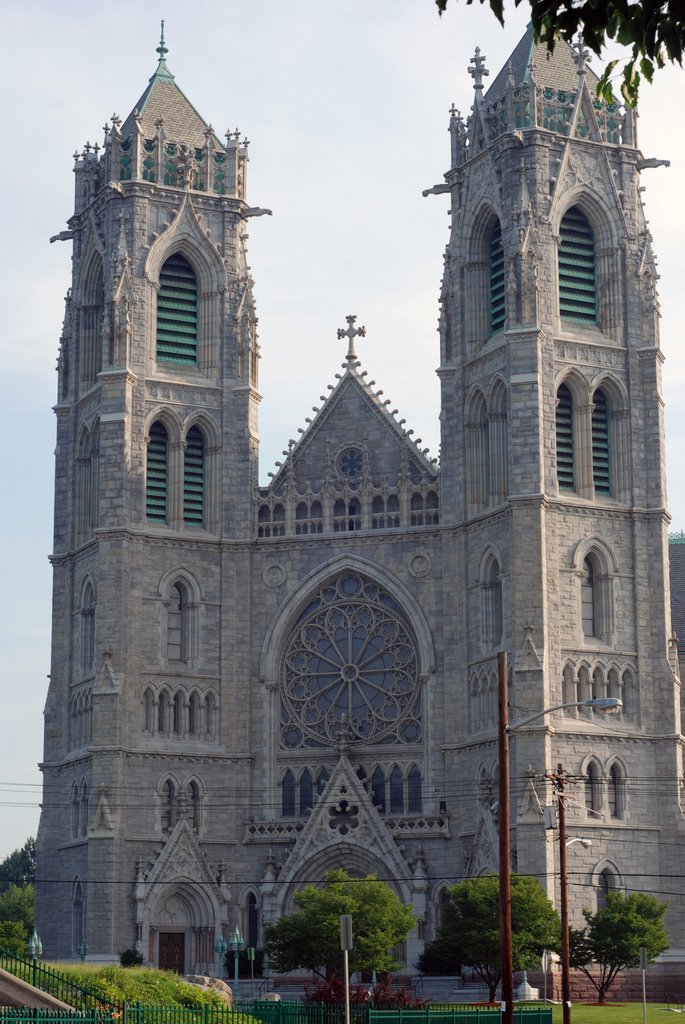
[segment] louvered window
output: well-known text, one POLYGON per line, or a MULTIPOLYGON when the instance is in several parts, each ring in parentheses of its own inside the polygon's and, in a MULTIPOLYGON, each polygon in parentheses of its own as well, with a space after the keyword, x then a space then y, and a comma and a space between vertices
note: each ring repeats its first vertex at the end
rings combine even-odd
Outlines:
POLYGON ((597 323, 597 312, 595 266, 595 246, 592 228, 583 213, 576 207, 572 207, 563 217, 560 228, 559 271, 560 314, 563 319, 584 323, 597 323))
POLYGON ((575 490, 574 462, 573 423, 573 405, 572 396, 567 386, 562 384, 557 391, 556 422, 556 441, 557 477, 559 488, 563 490, 575 490))
POLYGON ((196 277, 192 268, 188 262, 179 252, 169 258, 162 267, 157 303, 157 359, 161 361, 188 364, 197 364, 198 310, 198 293, 196 277))
POLYGON ((498 221, 493 227, 490 237, 488 254, 489 260, 488 266, 489 276, 489 303, 490 333, 493 334, 503 329, 505 325, 505 291, 504 258, 500 225, 498 221))
POLYGON ((609 412, 607 400, 602 390, 598 388, 593 397, 592 424, 592 450, 593 480, 595 491, 598 493, 611 494, 610 470, 609 431, 609 412))
POLYGON ((167 522, 167 469, 168 441, 166 429, 160 422, 154 422, 150 429, 147 454, 146 510, 147 520, 161 522, 167 522))
POLYGON ((184 463, 184 523, 201 527, 204 523, 204 471, 205 467, 204 452, 204 441, 202 433, 198 427, 192 427, 187 433, 184 463))

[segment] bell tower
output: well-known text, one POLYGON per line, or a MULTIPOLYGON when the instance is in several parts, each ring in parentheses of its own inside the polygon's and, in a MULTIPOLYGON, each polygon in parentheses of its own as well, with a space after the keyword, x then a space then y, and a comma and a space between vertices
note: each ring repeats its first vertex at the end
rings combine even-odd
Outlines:
MULTIPOLYGON (((441 294, 442 511, 454 528, 454 591, 464 593, 465 627, 445 639, 446 673, 463 679, 462 717, 455 713, 453 727, 463 740, 448 770, 493 787, 496 755, 497 705, 494 660, 499 649, 511 652, 510 718, 597 696, 620 697, 623 710, 614 718, 576 707, 542 719, 514 739, 513 799, 516 868, 554 881, 554 844, 544 842, 537 806, 553 802, 548 784, 535 774, 557 766, 590 783, 574 792, 573 827, 606 826, 583 861, 588 883, 597 887, 601 871, 611 874, 607 884, 631 886, 633 870, 655 881, 665 853, 635 834, 641 867, 608 853, 613 839, 638 822, 681 824, 680 753, 674 740, 652 746, 652 736, 680 733, 675 664, 669 657, 670 626, 663 414, 655 264, 641 199, 640 170, 667 162, 644 158, 637 145, 635 113, 599 99, 584 45, 559 43, 550 57, 529 29, 488 89, 486 59, 477 48, 470 64, 474 103, 466 120, 453 106, 450 119, 451 165, 442 183, 424 193, 449 193, 452 221, 441 294), (630 782, 631 775, 665 780, 652 801, 630 782)), ((474 864, 477 860, 478 812, 473 816, 474 864)))
MULTIPOLYGON (((126 844, 154 825, 135 824, 136 790, 146 773, 142 750, 162 754, 160 727, 178 741, 167 781, 145 779, 143 790, 162 788, 148 818, 167 814, 169 828, 185 816, 197 830, 199 810, 198 764, 222 745, 222 724, 230 720, 233 695, 222 694, 221 580, 242 574, 239 555, 227 562, 225 546, 250 539, 257 482, 258 339, 252 279, 246 260, 247 220, 267 211, 248 207, 247 197, 248 142, 236 130, 220 138, 186 98, 169 69, 162 22, 158 66, 133 111, 123 120, 115 115, 105 127, 104 147, 88 144, 75 157, 75 207, 67 230, 56 237, 73 242, 73 279, 67 298, 58 369, 52 672, 45 713, 45 791, 60 795, 45 801, 39 835, 38 917, 44 942, 53 955, 73 953, 86 933, 92 953, 106 957, 131 944, 137 923, 117 913, 118 863, 126 844), (213 595, 198 582, 202 574, 217 584, 213 595), (212 643, 197 641, 203 623, 212 643), (75 922, 65 938, 65 921, 75 922)), ((225 909, 219 887, 205 926, 220 922, 225 909)), ((206 960, 201 943, 191 958, 196 965, 206 960)))

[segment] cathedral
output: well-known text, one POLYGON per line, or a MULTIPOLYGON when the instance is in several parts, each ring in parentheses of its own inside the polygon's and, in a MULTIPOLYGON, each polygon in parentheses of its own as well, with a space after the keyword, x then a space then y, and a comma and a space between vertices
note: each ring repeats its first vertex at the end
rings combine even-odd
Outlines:
MULTIPOLYGON (((559 852, 549 772, 568 772, 567 829, 569 853, 571 919, 604 903, 608 890, 674 892, 685 826, 678 659, 670 622, 663 410, 655 264, 641 199, 640 170, 658 163, 640 153, 634 112, 599 100, 584 45, 559 44, 550 59, 528 30, 486 90, 487 67, 478 49, 470 63, 470 114, 450 110, 448 168, 427 201, 449 203, 451 223, 439 300, 440 460, 430 460, 369 379, 356 352, 364 318, 350 315, 338 333, 347 350, 345 365, 266 487, 258 475, 259 346, 253 282, 245 253, 247 221, 268 212, 248 202, 246 141, 234 132, 220 137, 188 101, 168 67, 163 37, 156 69, 132 113, 106 125, 104 147, 86 145, 75 161, 75 209, 61 238, 73 245, 73 267, 58 360, 52 664, 45 712, 44 791, 38 841, 37 926, 48 958, 75 958, 84 938, 92 961, 114 961, 134 945, 148 962, 191 973, 216 973, 215 940, 239 928, 246 945, 262 948, 266 924, 293 910, 296 891, 336 867, 386 880, 414 912, 415 925, 397 955, 408 975, 437 928, 448 886, 498 868, 498 652, 508 652, 510 722, 550 709, 510 737, 512 870, 538 877, 552 901, 559 900, 559 852), (619 698, 622 707, 611 716, 580 703, 596 697, 619 698)), ((685 958, 682 898, 672 895, 668 921, 673 965, 685 958)))

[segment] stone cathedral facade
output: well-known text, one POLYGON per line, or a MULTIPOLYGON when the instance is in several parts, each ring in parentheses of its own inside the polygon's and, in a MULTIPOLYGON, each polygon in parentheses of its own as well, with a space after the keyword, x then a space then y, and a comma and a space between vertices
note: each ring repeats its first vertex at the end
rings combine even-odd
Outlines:
MULTIPOLYGON (((416 924, 400 954, 411 973, 425 941, 436 935, 445 888, 466 876, 497 870, 497 652, 510 652, 510 719, 595 696, 620 696, 623 710, 612 717, 574 706, 539 719, 512 738, 512 864, 558 898, 558 841, 542 814, 555 798, 546 775, 560 764, 573 777, 567 811, 569 835, 593 840, 570 847, 571 908, 597 907, 612 887, 672 893, 685 826, 677 653, 670 628, 663 416, 655 265, 641 201, 640 170, 653 164, 638 149, 634 115, 598 101, 583 49, 560 45, 550 60, 528 32, 486 91, 485 57, 472 58, 473 105, 466 121, 452 108, 450 168, 431 194, 447 193, 452 217, 440 298, 441 457, 431 462, 368 379, 355 350, 356 318, 338 332, 349 348, 342 372, 266 487, 258 481, 258 335, 252 280, 244 252, 248 220, 265 212, 247 199, 247 143, 235 133, 220 137, 187 100, 168 67, 163 39, 157 68, 132 114, 107 126, 103 149, 87 146, 75 161, 75 210, 60 238, 73 241, 73 272, 59 354, 52 669, 45 712, 44 795, 38 842, 37 926, 48 957, 73 957, 85 937, 91 959, 108 960, 135 943, 148 961, 195 973, 214 970, 214 938, 239 926, 248 945, 262 946, 265 924, 292 910, 296 890, 334 867, 387 880, 415 912, 416 924)), ((683 953, 682 902, 674 896, 669 916, 674 960, 683 953)))

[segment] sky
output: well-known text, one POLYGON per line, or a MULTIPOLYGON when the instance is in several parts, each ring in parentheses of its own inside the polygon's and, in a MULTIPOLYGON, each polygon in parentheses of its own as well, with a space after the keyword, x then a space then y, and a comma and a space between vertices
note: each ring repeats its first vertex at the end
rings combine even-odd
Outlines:
MULTIPOLYGON (((14 495, 0 505, 3 586, 0 590, 0 860, 37 831, 43 711, 49 667, 53 485, 55 367, 65 294, 70 283, 70 242, 49 243, 73 211, 73 154, 88 142, 102 144, 104 122, 131 112, 156 67, 160 20, 164 17, 168 65, 188 98, 219 134, 238 128, 250 139, 248 200, 274 214, 249 221, 249 260, 255 282, 261 348, 260 477, 263 482, 338 372, 347 348, 335 335, 350 313, 367 329, 356 349, 364 367, 432 455, 438 456, 438 294, 444 247, 448 238, 448 196, 421 197, 422 190, 442 181, 449 164, 448 110, 453 101, 466 116, 474 98, 468 62, 479 45, 493 80, 525 29, 528 6, 505 8, 506 29, 501 29, 488 8, 452 0, 442 19, 431 0, 266 0, 256 3, 166 0, 118 0, 116 7, 79 0, 10 2, 4 6, 0 61, 4 157, 0 164, 1 244, 0 248, 1 372, 4 476, 14 495)), ((685 530, 685 479, 679 470, 685 460, 685 349, 679 342, 679 303, 684 281, 685 141, 681 101, 685 77, 681 68, 667 68, 642 92, 638 142, 645 156, 671 159, 671 167, 644 171, 645 201, 659 266, 671 529, 685 530)))

